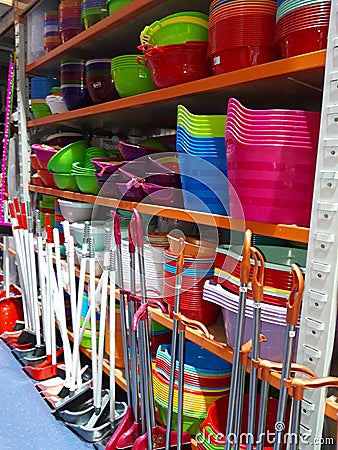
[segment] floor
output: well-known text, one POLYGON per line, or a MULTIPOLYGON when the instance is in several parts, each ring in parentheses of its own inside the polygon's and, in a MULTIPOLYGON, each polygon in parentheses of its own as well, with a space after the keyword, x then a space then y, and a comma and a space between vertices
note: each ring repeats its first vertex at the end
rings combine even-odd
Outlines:
POLYGON ((0 450, 77 450, 94 449, 93 445, 83 441, 52 415, 49 407, 34 387, 34 382, 22 371, 21 366, 4 342, 0 340, 0 450))

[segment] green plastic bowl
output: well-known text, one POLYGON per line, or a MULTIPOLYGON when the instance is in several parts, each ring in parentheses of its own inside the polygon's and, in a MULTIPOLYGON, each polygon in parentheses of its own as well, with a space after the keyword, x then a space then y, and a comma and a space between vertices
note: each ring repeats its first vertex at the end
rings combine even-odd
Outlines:
POLYGON ((132 2, 134 0, 108 0, 107 5, 109 15, 112 14, 118 10, 122 8, 132 2))
POLYGON ((72 191, 76 192, 80 192, 76 181, 76 176, 68 173, 53 173, 54 180, 59 189, 72 191))
POLYGON ((70 144, 65 147, 53 155, 49 161, 47 166, 49 171, 56 173, 69 174, 72 169, 72 164, 75 162, 83 162, 85 157, 85 151, 87 147, 87 144, 85 140, 81 140, 70 144))
POLYGON ((191 41, 208 41, 208 16, 197 17, 187 12, 179 15, 168 16, 144 28, 140 35, 141 44, 147 44, 147 43, 159 46, 174 44, 182 44, 191 41))
MULTIPOLYGON (((205 418, 200 419, 188 416, 184 414, 183 415, 183 429, 184 431, 188 431, 191 435, 195 435, 198 433, 200 425, 202 424, 205 419, 205 418)), ((157 402, 158 412, 160 421, 165 425, 166 423, 167 413, 167 409, 162 406, 157 402)), ((177 413, 173 412, 172 417, 172 426, 174 430, 177 430, 177 413)))
POLYGON ((117 92, 119 96, 123 98, 155 90, 152 80, 150 71, 146 66, 142 66, 135 62, 135 66, 116 68, 112 69, 112 76, 114 80, 114 84, 117 92))
POLYGON ((81 192, 89 194, 97 195, 99 192, 100 188, 97 181, 96 176, 93 174, 76 174, 75 176, 77 185, 81 192))
POLYGON ((34 118, 36 119, 44 117, 51 115, 51 112, 49 106, 44 103, 40 103, 42 104, 32 104, 31 107, 34 118))

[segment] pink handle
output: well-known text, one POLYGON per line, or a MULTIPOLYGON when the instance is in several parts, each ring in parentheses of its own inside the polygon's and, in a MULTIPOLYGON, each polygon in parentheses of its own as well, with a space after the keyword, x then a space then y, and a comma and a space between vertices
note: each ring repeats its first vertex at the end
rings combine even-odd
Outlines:
POLYGON ((135 242, 137 247, 142 248, 143 248, 143 230, 141 218, 139 213, 136 208, 133 208, 133 213, 135 222, 133 222, 134 224, 134 231, 136 239, 135 242))
POLYGON ((157 300, 148 300, 148 301, 140 306, 135 314, 133 318, 132 325, 132 331, 136 331, 140 320, 145 320, 146 318, 146 313, 148 309, 148 307, 151 307, 160 309, 162 313, 166 313, 166 309, 162 302, 161 302, 157 300))
POLYGON ((114 220, 114 236, 116 245, 121 245, 122 240, 121 237, 120 220, 119 216, 116 211, 112 210, 111 209, 111 214, 114 220))
POLYGON ((130 221, 128 228, 128 235, 129 249, 129 253, 131 254, 135 254, 135 248, 133 234, 133 221, 134 220, 130 221))

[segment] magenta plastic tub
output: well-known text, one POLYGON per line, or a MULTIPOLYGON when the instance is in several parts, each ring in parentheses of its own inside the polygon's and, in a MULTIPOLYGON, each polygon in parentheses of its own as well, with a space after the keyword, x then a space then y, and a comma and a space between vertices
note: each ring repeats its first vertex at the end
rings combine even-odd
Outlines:
POLYGON ((120 141, 117 146, 118 149, 121 153, 124 159, 124 160, 129 161, 155 153, 159 153, 161 151, 157 148, 145 147, 143 146, 135 145, 122 141, 120 141))
POLYGON ((59 151, 52 147, 46 146, 42 146, 39 144, 34 144, 31 146, 35 153, 35 154, 39 161, 40 165, 42 169, 47 169, 48 164, 49 160, 59 151))
POLYGON ((183 208, 184 206, 182 194, 181 190, 171 187, 161 186, 149 183, 143 183, 142 187, 145 193, 153 203, 158 204, 164 206, 179 208, 183 208))

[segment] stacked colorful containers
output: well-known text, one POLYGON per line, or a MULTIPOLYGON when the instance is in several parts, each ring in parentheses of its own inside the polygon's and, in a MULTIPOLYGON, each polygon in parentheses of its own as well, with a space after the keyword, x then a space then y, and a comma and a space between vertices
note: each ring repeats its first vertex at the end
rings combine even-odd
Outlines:
MULTIPOLYGON (((213 271, 214 257, 191 257, 187 255, 184 258, 183 270, 182 289, 180 305, 180 311, 187 317, 201 322, 208 326, 213 324, 217 319, 219 308, 213 305, 209 305, 203 302, 203 287, 205 282, 213 277, 213 271)), ((177 256, 166 249, 164 252, 164 300, 168 305, 170 314, 173 310, 175 297, 175 289, 176 267, 177 256)))
POLYGON ((108 16, 106 1, 104 0, 82 0, 81 16, 82 22, 86 29, 98 22, 104 18, 108 16))
POLYGON ((95 59, 86 61, 86 81, 87 87, 93 103, 100 103, 110 101, 118 98, 118 96, 114 86, 114 82, 111 75, 111 59, 95 59))
POLYGON ((81 59, 73 59, 75 60, 61 61, 61 93, 68 110, 72 110, 88 106, 92 103, 86 84, 86 77, 85 60, 81 59))
MULTIPOLYGON (((204 420, 207 414, 208 409, 213 402, 225 395, 230 386, 231 372, 231 364, 201 347, 191 342, 186 342, 186 347, 184 363, 184 382, 183 405, 183 426, 184 430, 189 431, 192 435, 196 434, 200 425, 204 420)), ((155 401, 157 405, 161 422, 166 423, 167 406, 168 404, 170 369, 170 366, 174 363, 171 358, 171 345, 162 345, 157 349, 153 380, 155 401)), ((173 418, 173 427, 176 428, 177 407, 177 386, 176 384, 174 389, 173 418)), ((176 371, 176 380, 177 376, 177 366, 176 371)))
POLYGON ((226 116, 218 115, 197 115, 191 114, 183 105, 178 106, 177 124, 176 147, 178 154, 179 165, 183 190, 184 206, 187 209, 218 214, 228 215, 227 167, 224 134, 226 120, 226 116))
POLYGON ((82 24, 81 17, 81 0, 61 0, 59 7, 59 23, 60 35, 62 43, 67 41, 81 32, 84 28, 82 24))
POLYGON ((61 44, 59 29, 59 22, 58 11, 47 11, 44 16, 44 49, 48 52, 52 50, 61 44))
POLYGON ((243 212, 246 220, 271 223, 295 224, 299 226, 309 227, 311 208, 320 120, 320 113, 297 110, 250 110, 244 107, 236 99, 230 99, 228 105, 228 112, 226 128, 226 149, 229 181, 237 194, 230 190, 230 212, 232 217, 237 218, 243 217, 243 212))
POLYGON ((211 4, 209 10, 209 47, 208 54, 214 76, 215 75, 275 60, 278 56, 274 41, 276 9, 276 1, 272 0, 232 0, 228 1, 220 0, 214 0, 211 4))
POLYGON ((297 55, 307 53, 326 48, 331 4, 330 0, 278 0, 276 31, 276 41, 281 53, 282 57, 286 58, 297 55))

